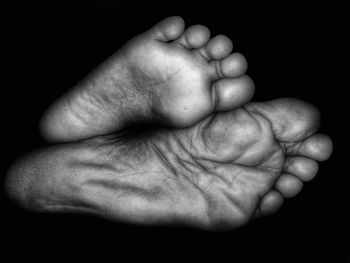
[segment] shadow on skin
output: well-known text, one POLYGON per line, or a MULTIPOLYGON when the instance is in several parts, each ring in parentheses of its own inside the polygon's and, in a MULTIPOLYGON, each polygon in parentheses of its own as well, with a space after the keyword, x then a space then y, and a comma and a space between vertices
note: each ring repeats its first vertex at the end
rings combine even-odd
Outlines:
POLYGON ((36 151, 22 158, 12 166, 7 177, 7 189, 10 196, 25 208, 47 212, 67 212, 90 213, 114 220, 145 225, 184 225, 211 230, 220 230, 233 229, 243 225, 255 217, 275 213, 283 203, 283 199, 294 196, 302 189, 303 181, 310 181, 317 173, 317 161, 327 160, 332 151, 332 142, 326 135, 316 134, 319 120, 318 111, 308 103, 292 99, 281 99, 262 103, 250 103, 238 109, 209 116, 192 127, 179 129, 169 128, 139 130, 141 126, 133 126, 127 132, 97 137, 74 143, 57 145, 36 151), (138 136, 139 132, 145 133, 142 137, 138 136))

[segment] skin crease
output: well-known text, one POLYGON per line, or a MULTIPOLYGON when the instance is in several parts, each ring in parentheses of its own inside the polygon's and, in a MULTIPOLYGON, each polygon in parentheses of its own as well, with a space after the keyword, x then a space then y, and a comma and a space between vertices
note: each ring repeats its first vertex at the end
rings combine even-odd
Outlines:
POLYGON ((178 17, 171 17, 162 21, 149 30, 133 39, 50 107, 43 117, 40 125, 44 138, 51 142, 61 143, 28 154, 14 163, 7 175, 6 188, 9 196, 24 208, 45 212, 68 212, 89 213, 114 220, 147 225, 172 224, 183 224, 209 230, 225 230, 237 228, 255 218, 276 212, 282 204, 283 200, 299 193, 305 181, 311 180, 317 173, 317 161, 327 160, 332 151, 332 142, 326 135, 316 134, 319 121, 318 111, 310 104, 293 99, 281 99, 267 102, 246 104, 254 94, 254 84, 245 74, 247 64, 243 56, 238 53, 231 54, 232 42, 225 36, 210 37, 210 32, 205 26, 197 25, 184 29, 184 21, 178 17))
POLYGON ((252 80, 244 74, 247 68, 247 63, 243 55, 236 52, 231 54, 232 48, 231 40, 221 35, 210 38, 209 29, 201 25, 195 25, 188 28, 184 31, 184 21, 179 17, 170 17, 160 22, 149 30, 132 39, 73 88, 52 104, 43 116, 40 126, 43 137, 50 142, 64 142, 75 141, 122 130, 131 123, 140 122, 154 122, 171 127, 189 127, 214 112, 226 111, 242 105, 250 100, 254 92, 254 85, 252 80))
POLYGON ((316 109, 308 103, 292 99, 280 99, 263 103, 251 103, 232 111, 212 115, 190 128, 177 129, 165 128, 152 129, 142 134, 129 130, 113 135, 100 136, 84 141, 45 148, 24 157, 12 166, 7 177, 7 187, 9 195, 25 208, 48 212, 79 212, 90 213, 114 220, 148 225, 161 224, 184 224, 208 230, 221 230, 234 229, 248 222, 257 215, 264 215, 276 212, 284 199, 300 192, 300 183, 311 179, 316 173, 313 162, 325 160, 330 156, 332 149, 332 142, 326 135, 316 134, 319 120, 319 115, 316 109))

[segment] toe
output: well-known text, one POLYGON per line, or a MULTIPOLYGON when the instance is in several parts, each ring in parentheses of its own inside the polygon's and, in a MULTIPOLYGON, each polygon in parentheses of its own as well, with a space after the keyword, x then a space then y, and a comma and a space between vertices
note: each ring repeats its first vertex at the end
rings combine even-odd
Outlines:
POLYGON ((232 42, 229 38, 223 35, 219 35, 209 40, 209 42, 205 46, 198 50, 199 51, 201 55, 210 60, 212 59, 217 60, 222 59, 231 53, 233 47, 232 42))
POLYGON ((321 134, 316 134, 311 136, 304 140, 294 143, 286 143, 285 146, 288 155, 297 155, 307 157, 313 159, 317 161, 322 161, 327 160, 330 156, 332 152, 333 148, 333 144, 331 139, 327 135, 321 134))
POLYGON ((189 49, 195 48, 199 48, 206 44, 208 41, 210 37, 210 32, 208 28, 202 25, 197 25, 189 27, 182 35, 181 35, 179 39, 178 39, 174 41, 189 49))
POLYGON ((262 103, 252 103, 247 105, 247 108, 259 113, 265 117, 271 124, 272 129, 276 139, 282 142, 295 142, 303 140, 317 131, 320 121, 320 116, 318 110, 312 105, 306 102, 295 99, 287 98, 285 99, 279 99, 262 103))
POLYGON ((183 33, 185 24, 183 19, 180 17, 176 16, 172 16, 165 19, 161 21, 153 27, 150 31, 152 35, 153 38, 164 42, 176 39, 177 38, 183 33))
POLYGON ((268 192, 262 199, 259 207, 260 215, 267 215, 272 214, 278 211, 281 206, 283 205, 284 199, 282 195, 278 192, 274 190, 268 192))
POLYGON ((291 157, 287 158, 285 165, 284 171, 297 177, 301 180, 304 181, 309 181, 313 179, 316 175, 318 171, 318 163, 311 159, 297 156, 295 157, 291 157))
POLYGON ((246 73, 247 67, 247 62, 245 58, 242 54, 238 53, 233 53, 222 60, 216 61, 211 62, 211 67, 213 72, 212 74, 214 79, 225 77, 235 78, 241 76, 246 73))
POLYGON ((317 161, 323 161, 329 158, 332 152, 332 141, 328 136, 321 134, 314 134, 318 129, 320 121, 320 115, 318 110, 312 105, 306 102, 295 99, 286 98, 288 99, 280 99, 262 103, 249 103, 244 107, 249 111, 258 113, 269 121, 275 137, 281 144, 286 152, 287 155, 291 156, 296 155, 313 159, 317 161))
POLYGON ((286 198, 289 198, 294 196, 298 194, 301 190, 303 186, 303 184, 301 180, 294 176, 286 173, 281 175, 278 179, 275 184, 275 188, 286 198))
POLYGON ((212 95, 214 103, 215 110, 220 111, 226 111, 231 110, 242 105, 246 103, 251 99, 254 94, 254 84, 251 78, 246 75, 244 75, 238 78, 228 79, 221 79, 213 83, 212 90, 212 95))

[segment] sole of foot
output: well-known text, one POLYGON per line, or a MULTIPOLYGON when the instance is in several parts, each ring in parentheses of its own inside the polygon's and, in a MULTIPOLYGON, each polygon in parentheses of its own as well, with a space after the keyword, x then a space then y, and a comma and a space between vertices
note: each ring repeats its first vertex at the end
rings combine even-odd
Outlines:
POLYGON ((32 155, 13 168, 8 177, 8 188, 12 196, 28 207, 36 207, 43 211, 64 212, 68 211, 93 213, 114 220, 150 225, 169 224, 184 224, 208 230, 225 230, 237 228, 258 216, 270 215, 280 208, 285 198, 289 198, 299 193, 304 183, 314 178, 318 170, 317 161, 325 161, 332 153, 332 141, 328 136, 316 133, 320 118, 317 110, 309 104, 295 99, 280 99, 261 103, 250 103, 241 108, 207 117, 192 128, 176 129, 165 128, 154 132, 142 138, 125 134, 118 136, 103 136, 78 143, 64 145, 32 155))
POLYGON ((126 44, 117 52, 73 88, 52 104, 44 115, 40 125, 43 137, 50 141, 75 141, 119 131, 134 122, 155 122, 173 127, 189 127, 214 112, 227 111, 242 105, 250 100, 254 92, 254 85, 251 79, 244 74, 247 68, 247 62, 241 53, 231 53, 233 45, 230 39, 222 34, 211 38, 209 29, 202 25, 194 25, 185 30, 184 21, 179 17, 169 17, 157 24, 149 30, 137 36, 126 44))

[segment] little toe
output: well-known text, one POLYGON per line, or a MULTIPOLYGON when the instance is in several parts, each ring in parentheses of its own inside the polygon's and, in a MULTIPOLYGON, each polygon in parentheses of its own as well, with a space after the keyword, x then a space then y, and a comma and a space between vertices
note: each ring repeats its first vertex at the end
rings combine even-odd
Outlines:
POLYGON ((222 60, 217 61, 213 61, 211 62, 213 71, 213 79, 221 78, 224 77, 235 78, 244 75, 247 69, 248 64, 245 58, 242 54, 238 53, 233 53, 228 56, 222 60))
POLYGON ((245 104, 253 97, 255 88, 254 87, 254 83, 251 78, 246 75, 237 78, 227 79, 221 79, 214 82, 212 86, 212 94, 214 106, 216 111, 228 111, 245 104))
POLYGON ((303 186, 303 182, 295 176, 287 173, 283 173, 277 180, 275 184, 275 188, 286 198, 289 198, 294 196, 298 194, 301 190, 303 186))
POLYGON ((185 25, 184 21, 181 17, 177 16, 173 16, 164 19, 150 29, 151 35, 152 33, 153 38, 164 42, 176 39, 183 33, 185 25))
POLYGON ((298 142, 292 143, 286 143, 285 148, 288 155, 297 155, 307 157, 313 159, 317 161, 323 161, 327 160, 330 156, 332 152, 333 148, 333 144, 331 139, 327 135, 321 134, 316 134, 311 136, 304 140, 298 142))
POLYGON ((209 42, 203 47, 199 49, 198 50, 202 56, 203 56, 209 60, 217 60, 222 59, 231 53, 233 46, 232 42, 227 36, 221 35, 219 35, 209 40, 209 42))
POLYGON ((260 216, 269 215, 274 213, 278 211, 281 206, 283 205, 284 199, 282 195, 277 191, 273 190, 272 190, 266 194, 262 199, 260 203, 259 208, 260 213, 257 215, 260 216))
POLYGON ((297 177, 301 180, 304 181, 309 181, 313 179, 316 175, 318 171, 318 163, 315 161, 311 159, 303 157, 297 156, 293 157, 291 157, 287 158, 285 165, 284 171, 297 177))
POLYGON ((195 48, 199 48, 206 44, 208 41, 210 37, 210 32, 208 28, 202 25, 196 25, 189 27, 175 42, 180 44, 185 47, 189 49, 195 48))

